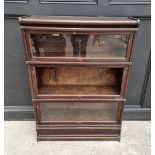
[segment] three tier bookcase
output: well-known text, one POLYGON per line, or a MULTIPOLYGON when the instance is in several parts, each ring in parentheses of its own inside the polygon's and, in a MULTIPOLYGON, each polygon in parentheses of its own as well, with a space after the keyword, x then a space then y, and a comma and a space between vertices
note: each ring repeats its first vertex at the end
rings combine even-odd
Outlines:
POLYGON ((122 119, 125 101, 126 101, 125 96, 127 88, 129 73, 132 63, 131 59, 135 42, 136 33, 139 26, 139 21, 133 18, 117 17, 83 17, 61 16, 31 16, 27 17, 20 17, 19 20, 23 37, 28 73, 36 122, 37 141, 50 140, 120 140, 122 119))

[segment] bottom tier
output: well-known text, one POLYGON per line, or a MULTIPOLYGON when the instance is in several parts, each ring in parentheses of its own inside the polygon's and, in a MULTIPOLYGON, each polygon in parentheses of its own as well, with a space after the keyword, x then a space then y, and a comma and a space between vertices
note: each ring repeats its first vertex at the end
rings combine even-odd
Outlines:
POLYGON ((83 140, 93 140, 112 141, 120 141, 120 135, 121 127, 117 127, 111 126, 113 127, 37 127, 37 140, 40 141, 46 141, 63 140, 83 140))
POLYGON ((34 101, 34 106, 36 114, 37 130, 37 135, 38 141, 43 140, 99 140, 115 140, 119 141, 120 139, 122 115, 124 105, 124 101, 115 99, 113 100, 106 100, 96 101, 92 100, 86 101, 52 101, 48 100, 42 101, 34 101))

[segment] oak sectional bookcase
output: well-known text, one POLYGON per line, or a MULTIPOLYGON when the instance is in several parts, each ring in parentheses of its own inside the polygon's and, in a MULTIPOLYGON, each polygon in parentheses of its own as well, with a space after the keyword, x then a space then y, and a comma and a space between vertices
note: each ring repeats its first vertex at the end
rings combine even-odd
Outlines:
POLYGON ((37 140, 115 140, 119 141, 120 139, 122 118, 125 101, 125 97, 129 75, 130 68, 132 64, 131 60, 137 31, 139 26, 139 21, 133 18, 117 17, 83 17, 61 16, 31 16, 27 17, 20 17, 19 20, 23 37, 28 73, 36 122, 37 140))

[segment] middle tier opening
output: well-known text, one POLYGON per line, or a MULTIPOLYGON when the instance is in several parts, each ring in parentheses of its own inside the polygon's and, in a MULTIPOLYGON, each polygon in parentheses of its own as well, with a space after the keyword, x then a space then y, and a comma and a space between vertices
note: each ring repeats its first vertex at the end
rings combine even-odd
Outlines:
POLYGON ((38 92, 39 94, 60 95, 120 95, 121 84, 122 82, 123 68, 112 68, 100 66, 73 66, 69 65, 61 66, 57 66, 53 65, 55 66, 41 67, 36 67, 36 74, 37 78, 38 92))

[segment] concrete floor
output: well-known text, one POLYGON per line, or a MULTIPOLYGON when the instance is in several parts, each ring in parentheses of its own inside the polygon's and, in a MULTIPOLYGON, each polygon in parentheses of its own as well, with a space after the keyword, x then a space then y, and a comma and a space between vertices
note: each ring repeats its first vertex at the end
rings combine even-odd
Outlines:
POLYGON ((4 145, 5 151, 5 155, 150 155, 150 133, 150 127, 151 123, 147 121, 125 121, 123 122, 121 142, 115 142, 93 141, 60 141, 40 142, 36 142, 35 122, 31 121, 6 121, 5 124, 5 147, 4 145))

